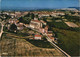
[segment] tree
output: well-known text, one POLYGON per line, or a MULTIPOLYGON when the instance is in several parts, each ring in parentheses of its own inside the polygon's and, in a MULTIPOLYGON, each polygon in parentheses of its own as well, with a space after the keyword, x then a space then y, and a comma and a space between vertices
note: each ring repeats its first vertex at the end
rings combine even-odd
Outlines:
POLYGON ((34 17, 38 18, 38 15, 37 15, 34 17))
POLYGON ((31 13, 31 19, 34 19, 34 15, 35 14, 31 13))
POLYGON ((30 13, 29 12, 26 16, 26 17, 30 17, 30 13))
POLYGON ((22 22, 23 20, 23 18, 21 16, 19 19, 19 22, 22 22))
POLYGON ((5 25, 3 28, 3 31, 8 31, 8 29, 5 25))
POLYGON ((17 30, 17 26, 14 24, 13 23, 10 27, 10 30, 13 31, 17 30))
POLYGON ((49 17, 52 17, 50 14, 49 17))

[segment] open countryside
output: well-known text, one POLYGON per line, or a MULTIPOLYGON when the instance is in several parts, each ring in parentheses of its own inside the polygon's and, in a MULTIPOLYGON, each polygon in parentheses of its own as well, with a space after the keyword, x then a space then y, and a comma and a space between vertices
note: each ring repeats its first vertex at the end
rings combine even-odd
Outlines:
POLYGON ((78 5, 79 4, 78 2, 80 1, 74 0, 56 0, 57 1, 53 0, 52 1, 46 0, 48 1, 40 0, 19 0, 8 0, 10 1, 5 0, 1 0, 0 3, 1 3, 0 14, 0 56, 3 57, 17 57, 15 56, 24 57, 46 57, 74 57, 72 56, 77 57, 75 56, 79 57, 80 55, 80 23, 80 11, 78 5))

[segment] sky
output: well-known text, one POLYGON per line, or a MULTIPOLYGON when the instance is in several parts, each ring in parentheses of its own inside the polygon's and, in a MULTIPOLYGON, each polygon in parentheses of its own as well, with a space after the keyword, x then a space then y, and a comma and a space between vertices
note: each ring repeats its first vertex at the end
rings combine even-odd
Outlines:
POLYGON ((15 8, 13 9, 17 8, 21 8, 19 9, 23 8, 25 9, 26 8, 61 8, 74 7, 78 7, 79 5, 79 0, 1 0, 1 7, 2 9, 11 8, 9 9, 13 8, 11 9, 15 8))

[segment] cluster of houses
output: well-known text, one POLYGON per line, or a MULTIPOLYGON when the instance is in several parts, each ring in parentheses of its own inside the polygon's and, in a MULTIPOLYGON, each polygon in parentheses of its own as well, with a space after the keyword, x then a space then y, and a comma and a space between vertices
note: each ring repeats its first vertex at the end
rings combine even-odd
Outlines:
MULTIPOLYGON (((42 20, 39 20, 36 18, 35 17, 33 21, 32 19, 29 25, 27 24, 20 23, 19 20, 15 19, 9 19, 8 23, 9 23, 7 27, 9 28, 7 29, 10 29, 10 25, 13 24, 15 24, 17 26, 17 30, 21 30, 25 28, 23 27, 26 26, 36 30, 41 33, 45 35, 46 34, 53 42, 55 38, 52 36, 55 36, 55 33, 54 35, 52 31, 48 31, 48 28, 47 23, 42 20), (45 25, 44 29, 43 26, 43 25, 45 25)), ((42 35, 38 34, 35 34, 33 39, 38 40, 42 40, 42 35)))
POLYGON ((24 24, 19 22, 20 21, 16 18, 18 18, 27 14, 29 13, 27 12, 4 12, 1 14, 6 14, 11 16, 11 19, 10 19, 6 21, 10 24, 7 24, 8 29, 10 29, 10 25, 13 24, 15 24, 17 26, 17 30, 22 30, 24 28, 24 24), (14 20, 14 18, 15 18, 15 19, 14 20))
MULTIPOLYGON (((32 19, 29 25, 28 24, 20 23, 18 19, 14 19, 14 17, 17 17, 15 16, 20 17, 23 15, 23 16, 29 13, 27 12, 22 13, 20 12, 10 13, 10 14, 6 12, 3 13, 6 14, 13 16, 12 17, 12 18, 8 20, 8 24, 9 23, 7 26, 9 30, 10 29, 10 25, 13 24, 15 24, 17 26, 17 30, 21 30, 25 27, 23 26, 27 26, 36 30, 45 35, 46 34, 53 42, 55 38, 54 39, 55 33, 54 35, 52 31, 48 31, 48 27, 46 22, 42 20, 38 20, 37 18, 32 19), (43 27, 44 24, 45 27, 43 27)), ((41 40, 42 38, 42 36, 40 35, 34 35, 34 38, 32 39, 41 40)), ((49 14, 45 13, 43 14, 39 13, 39 18, 41 16, 49 16, 49 14), (48 15, 46 15, 46 14, 47 14, 48 15)), ((58 13, 56 14, 60 14, 65 15, 63 13, 58 13)))
POLYGON ((7 26, 9 31, 10 27, 11 24, 15 24, 17 26, 17 30, 22 30, 24 28, 24 24, 19 22, 19 20, 15 19, 9 19, 8 21, 9 25, 8 23, 7 26))
MULTIPOLYGON (((47 23, 42 20, 34 19, 35 20, 31 20, 29 27, 32 27, 30 28, 35 29, 39 32, 45 35, 46 34, 53 42, 55 38, 52 36, 55 36, 55 33, 54 35, 52 31, 48 31, 48 28, 47 23), (43 29, 43 25, 45 25, 45 27, 43 29)), ((40 35, 35 35, 34 38, 36 40, 41 40, 42 38, 42 36, 40 35)))
POLYGON ((27 14, 29 13, 27 12, 20 12, 16 11, 18 12, 6 12, 0 13, 0 14, 4 14, 5 16, 5 14, 11 16, 11 18, 18 18, 27 14))
POLYGON ((59 12, 55 11, 53 12, 49 12, 43 11, 45 12, 31 12, 34 13, 36 15, 40 16, 38 17, 40 18, 44 16, 49 17, 50 16, 59 17, 59 15, 65 15, 65 13, 63 12, 59 12))

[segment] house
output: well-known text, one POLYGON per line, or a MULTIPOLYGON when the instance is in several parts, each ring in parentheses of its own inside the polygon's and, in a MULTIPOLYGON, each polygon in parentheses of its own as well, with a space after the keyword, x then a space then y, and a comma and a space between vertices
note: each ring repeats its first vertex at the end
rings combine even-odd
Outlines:
POLYGON ((14 18, 15 17, 15 13, 10 13, 9 16, 10 14, 11 18, 14 18))
POLYGON ((29 27, 29 25, 28 24, 24 24, 25 27, 29 27))
POLYGON ((9 30, 11 25, 9 24, 6 25, 6 26, 8 29, 9 30))
POLYGON ((51 41, 54 41, 56 39, 54 37, 50 37, 51 41))
POLYGON ((51 16, 55 16, 55 17, 59 15, 65 15, 65 13, 63 12, 52 12, 51 16))
POLYGON ((27 12, 23 12, 22 15, 27 15, 29 13, 27 12))
POLYGON ((22 13, 21 15, 21 12, 15 12, 15 17, 21 17, 22 13))
POLYGON ((48 26, 47 26, 44 28, 45 30, 46 35, 48 32, 48 26))
POLYGON ((5 14, 9 15, 9 13, 7 12, 3 12, 3 14, 5 14))
POLYGON ((52 31, 48 31, 47 34, 47 36, 53 36, 53 32, 52 31))
POLYGON ((40 33, 44 33, 45 31, 45 29, 44 28, 40 28, 39 31, 40 33))
POLYGON ((38 20, 31 20, 30 27, 33 28, 38 29, 42 27, 42 23, 38 20))
POLYGON ((41 17, 45 16, 47 17, 51 15, 45 13, 41 13, 38 15, 40 19, 41 17))
POLYGON ((46 24, 46 22, 42 20, 40 20, 45 26, 46 24))
POLYGON ((9 23, 12 24, 13 24, 13 20, 11 19, 9 19, 9 23))
POLYGON ((55 41, 55 38, 48 35, 48 37, 51 41, 55 41))
POLYGON ((34 20, 39 20, 36 18, 34 18, 34 20))
POLYGON ((23 23, 19 23, 18 25, 17 23, 17 30, 22 30, 24 28, 24 24, 23 23))
POLYGON ((16 24, 20 21, 16 19, 9 19, 9 23, 11 24, 15 23, 13 24, 16 24))
POLYGON ((39 35, 35 35, 34 38, 36 40, 41 40, 41 37, 43 36, 39 35))

